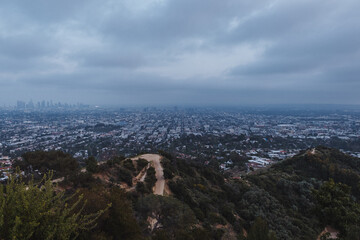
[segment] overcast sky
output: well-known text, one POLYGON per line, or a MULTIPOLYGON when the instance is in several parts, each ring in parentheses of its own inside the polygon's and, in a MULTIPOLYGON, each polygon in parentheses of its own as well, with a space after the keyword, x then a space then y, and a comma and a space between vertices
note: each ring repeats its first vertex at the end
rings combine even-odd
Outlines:
POLYGON ((312 103, 360 104, 360 0, 263 0, 113 0, 30 0, 5 0, 0 2, 0 105, 16 104, 16 100, 37 101, 42 99, 72 103, 80 102, 93 104, 130 105, 172 105, 222 105, 312 103))

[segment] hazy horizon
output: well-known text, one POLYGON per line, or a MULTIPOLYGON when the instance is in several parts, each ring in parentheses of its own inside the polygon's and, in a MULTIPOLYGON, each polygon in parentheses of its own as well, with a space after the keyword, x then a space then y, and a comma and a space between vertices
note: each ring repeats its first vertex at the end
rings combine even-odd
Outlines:
POLYGON ((19 108, 16 103, 5 105, 7 104, 0 105, 0 109, 4 108, 25 110, 38 109, 55 109, 59 107, 59 103, 63 109, 67 104, 67 107, 83 108, 84 110, 87 108, 92 109, 96 108, 113 110, 120 109, 139 109, 143 110, 146 109, 150 110, 155 109, 168 109, 172 110, 201 109, 224 110, 235 110, 258 111, 302 111, 307 110, 316 112, 320 111, 360 111, 360 104, 318 104, 314 103, 276 104, 256 104, 252 103, 246 104, 210 104, 206 105, 194 104, 165 104, 167 103, 159 104, 119 104, 115 103, 101 104, 90 104, 86 102, 70 102, 52 101, 52 105, 47 105, 47 103, 51 104, 51 100, 43 100, 45 104, 45 107, 41 106, 42 101, 35 102, 31 100, 28 101, 18 100, 26 105, 19 108), (28 104, 32 101, 33 107, 29 107, 28 104))
POLYGON ((139 106, 183 105, 188 106, 232 106, 274 104, 344 104, 359 105, 360 72, 360 18, 358 11, 360 2, 355 0, 316 2, 312 1, 266 0, 261 1, 217 0, 127 0, 117 1, 105 0, 53 1, 35 0, 30 2, 22 1, 8 1, 0 3, 0 106, 16 105, 17 100, 38 102, 46 99, 66 103, 82 103, 94 105, 139 106))

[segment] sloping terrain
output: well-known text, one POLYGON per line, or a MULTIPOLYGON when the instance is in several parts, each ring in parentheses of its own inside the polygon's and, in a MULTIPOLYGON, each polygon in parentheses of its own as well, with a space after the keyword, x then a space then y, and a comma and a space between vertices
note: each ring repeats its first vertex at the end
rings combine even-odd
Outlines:
MULTIPOLYGON (((156 178, 157 180, 154 188, 153 193, 157 195, 163 195, 165 186, 165 181, 163 171, 163 169, 160 162, 162 157, 158 154, 144 154, 131 159, 134 161, 138 160, 139 158, 144 159, 149 162, 150 162, 153 167, 155 168, 156 174, 156 178)), ((145 180, 145 178, 146 174, 144 174, 140 180, 141 181, 145 180)))
POLYGON ((199 162, 180 159, 163 152, 162 156, 155 154, 145 154, 129 159, 118 157, 99 165, 86 166, 89 171, 81 172, 79 167, 72 171, 62 171, 57 167, 62 165, 62 155, 66 162, 73 161, 69 156, 57 153, 26 154, 27 158, 19 166, 28 171, 36 171, 29 167, 29 163, 35 163, 42 167, 41 162, 56 156, 55 164, 46 164, 42 171, 50 170, 53 165, 57 175, 59 188, 71 193, 80 190, 88 201, 85 211, 104 210, 109 203, 113 204, 108 213, 98 220, 98 224, 91 234, 80 235, 85 237, 79 239, 105 239, 97 236, 106 236, 106 239, 118 239, 117 235, 122 236, 121 239, 192 239, 263 239, 299 239, 303 240, 317 239, 326 227, 340 232, 342 239, 360 239, 360 209, 360 160, 333 149, 322 147, 305 150, 293 157, 276 164, 264 171, 255 172, 240 179, 228 178, 216 169, 203 165, 199 162), (171 191, 171 195, 163 193, 167 188, 171 191))

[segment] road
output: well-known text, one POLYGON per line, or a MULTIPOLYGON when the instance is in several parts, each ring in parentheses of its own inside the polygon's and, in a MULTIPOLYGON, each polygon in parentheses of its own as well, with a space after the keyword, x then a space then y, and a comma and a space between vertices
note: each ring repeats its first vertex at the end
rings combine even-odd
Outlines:
POLYGON ((155 185, 154 192, 154 194, 159 195, 163 195, 164 191, 165 183, 165 181, 163 173, 163 169, 161 165, 160 161, 162 157, 160 155, 156 154, 144 154, 131 159, 134 160, 138 160, 136 159, 142 158, 152 163, 153 167, 155 168, 157 181, 155 185))

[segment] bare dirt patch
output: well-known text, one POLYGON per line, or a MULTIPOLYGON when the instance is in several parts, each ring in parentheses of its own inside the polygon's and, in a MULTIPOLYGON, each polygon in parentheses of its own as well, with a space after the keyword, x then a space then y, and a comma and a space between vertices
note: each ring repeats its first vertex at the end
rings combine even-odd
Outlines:
MULTIPOLYGON (((136 160, 140 158, 142 158, 146 160, 151 163, 151 165, 155 168, 157 181, 153 190, 153 193, 157 195, 162 195, 164 194, 165 182, 163 171, 160 161, 162 157, 160 155, 156 154, 145 154, 132 158, 132 160, 136 160)), ((146 172, 145 170, 145 174, 141 176, 140 181, 145 179, 146 172)))

